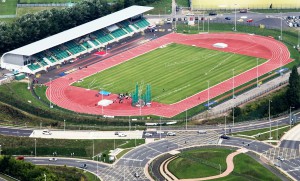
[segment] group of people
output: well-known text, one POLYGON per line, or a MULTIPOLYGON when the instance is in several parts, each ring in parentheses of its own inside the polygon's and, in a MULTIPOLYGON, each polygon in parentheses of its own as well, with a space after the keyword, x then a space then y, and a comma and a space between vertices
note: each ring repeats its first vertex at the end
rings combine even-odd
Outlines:
POLYGON ((131 98, 131 94, 129 93, 130 94, 127 93, 123 94, 125 93, 122 93, 118 94, 117 100, 116 98, 113 102, 113 103, 117 102, 122 103, 124 102, 124 99, 130 99, 131 98))

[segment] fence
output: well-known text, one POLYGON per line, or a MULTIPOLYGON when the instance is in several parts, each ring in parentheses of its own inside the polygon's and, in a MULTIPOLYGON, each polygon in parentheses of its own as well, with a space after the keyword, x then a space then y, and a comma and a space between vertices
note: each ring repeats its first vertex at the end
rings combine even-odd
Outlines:
POLYGON ((9 18, 16 18, 16 15, 0 15, 0 19, 9 18))

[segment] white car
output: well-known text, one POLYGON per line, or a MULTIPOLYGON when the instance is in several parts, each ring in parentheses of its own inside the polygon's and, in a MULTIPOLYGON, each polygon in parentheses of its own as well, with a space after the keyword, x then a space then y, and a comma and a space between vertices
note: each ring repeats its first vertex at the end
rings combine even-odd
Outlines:
POLYGON ((152 136, 152 133, 145 133, 145 136, 152 136))
POLYGON ((167 136, 176 136, 176 133, 174 132, 167 132, 167 136))
POLYGON ((49 158, 49 161, 57 161, 57 158, 49 158))
POLYGON ((46 129, 42 131, 42 134, 47 135, 51 135, 52 133, 48 130, 46 129))
POLYGON ((125 133, 119 132, 118 135, 120 137, 126 137, 127 135, 125 133))
POLYGON ((197 133, 200 134, 206 134, 208 132, 205 130, 198 130, 197 133))

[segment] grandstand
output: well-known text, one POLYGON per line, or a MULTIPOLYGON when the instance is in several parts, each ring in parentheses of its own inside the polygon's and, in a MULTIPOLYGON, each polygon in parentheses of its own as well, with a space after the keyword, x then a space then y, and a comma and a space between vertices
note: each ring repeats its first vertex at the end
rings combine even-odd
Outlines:
POLYGON ((3 68, 13 71, 15 71, 34 74, 41 71, 47 71, 49 67, 61 64, 77 57, 83 54, 98 50, 100 47, 104 47, 108 44, 119 40, 145 30, 150 23, 143 17, 143 13, 144 13, 154 8, 153 7, 137 6, 132 6, 84 24, 70 29, 46 38, 3 54, 1 58, 0 65, 3 68))

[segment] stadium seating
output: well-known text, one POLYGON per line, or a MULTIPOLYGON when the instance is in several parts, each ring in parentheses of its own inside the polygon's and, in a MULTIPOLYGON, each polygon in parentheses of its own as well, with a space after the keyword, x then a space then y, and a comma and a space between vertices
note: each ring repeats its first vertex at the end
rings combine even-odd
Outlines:
POLYGON ((87 49, 92 48, 90 44, 87 42, 83 42, 82 45, 87 49))
POLYGON ((45 59, 42 59, 46 56, 42 53, 44 52, 41 52, 33 56, 36 57, 37 61, 43 66, 45 66, 49 64, 43 60, 45 59))
POLYGON ((127 34, 123 29, 118 29, 112 32, 111 33, 114 37, 118 38, 127 34))
POLYGON ((68 42, 67 42, 64 44, 72 54, 77 54, 85 50, 80 44, 76 44, 74 41, 70 41, 68 42))
POLYGON ((146 19, 142 18, 142 19, 136 22, 135 21, 135 25, 139 27, 140 28, 144 28, 150 25, 150 24, 146 19))
POLYGON ((111 35, 107 34, 106 34, 101 30, 99 30, 93 33, 97 38, 97 40, 101 42, 101 43, 105 43, 114 39, 113 38, 111 35))
POLYGON ((30 64, 29 63, 28 68, 33 71, 38 69, 41 68, 39 64, 35 63, 34 64, 30 64))
MULTIPOLYGON (((53 48, 52 49, 51 47, 50 52, 54 54, 55 55, 53 55, 56 59, 61 60, 70 56, 68 52, 65 50, 61 50, 60 48, 56 47, 53 48)), ((47 56, 48 60, 49 58, 51 59, 51 57, 48 58, 47 56)), ((50 60, 51 61, 52 63, 52 60, 50 60)), ((53 60, 53 57, 52 58, 53 60)))
POLYGON ((89 40, 96 46, 100 45, 99 44, 99 42, 95 39, 93 40, 89 40))
POLYGON ((130 33, 134 31, 129 27, 130 23, 127 21, 123 21, 119 23, 121 24, 121 25, 123 29, 124 29, 128 32, 130 33))

